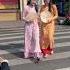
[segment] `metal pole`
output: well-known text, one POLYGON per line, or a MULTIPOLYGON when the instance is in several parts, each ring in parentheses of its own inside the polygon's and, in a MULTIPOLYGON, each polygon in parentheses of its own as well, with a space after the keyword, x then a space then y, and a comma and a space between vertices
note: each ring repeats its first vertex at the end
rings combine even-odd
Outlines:
POLYGON ((20 15, 22 21, 22 17, 23 7, 23 0, 20 0, 20 15))

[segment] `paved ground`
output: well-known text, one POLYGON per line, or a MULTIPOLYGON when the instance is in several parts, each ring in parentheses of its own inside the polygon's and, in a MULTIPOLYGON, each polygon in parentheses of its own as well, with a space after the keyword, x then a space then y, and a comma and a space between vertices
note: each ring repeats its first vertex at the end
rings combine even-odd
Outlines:
POLYGON ((42 59, 42 61, 38 64, 34 64, 34 60, 30 59, 24 59, 23 56, 24 38, 24 26, 23 22, 19 22, 21 21, 17 22, 0 22, 1 23, 3 24, 0 24, 0 56, 1 56, 9 60, 9 63, 11 70, 70 70, 70 26, 66 26, 58 25, 56 26, 55 37, 55 47, 54 51, 55 51, 54 55, 50 56, 46 59, 42 59))
POLYGON ((0 21, 0 28, 12 28, 19 27, 23 27, 24 26, 24 22, 22 21, 0 21))

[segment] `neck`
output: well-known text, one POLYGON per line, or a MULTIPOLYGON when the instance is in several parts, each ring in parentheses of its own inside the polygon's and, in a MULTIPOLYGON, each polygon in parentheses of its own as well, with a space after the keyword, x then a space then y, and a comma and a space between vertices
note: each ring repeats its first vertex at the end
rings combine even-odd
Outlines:
POLYGON ((46 4, 45 2, 45 6, 48 6, 47 2, 46 4))
POLYGON ((31 7, 35 6, 35 4, 30 4, 31 7))

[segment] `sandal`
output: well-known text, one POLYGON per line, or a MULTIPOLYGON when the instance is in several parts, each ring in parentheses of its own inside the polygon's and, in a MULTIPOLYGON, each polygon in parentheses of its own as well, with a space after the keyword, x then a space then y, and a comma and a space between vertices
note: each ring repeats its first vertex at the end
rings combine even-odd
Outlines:
POLYGON ((35 58, 35 63, 39 63, 40 62, 40 58, 36 57, 38 58, 35 58))

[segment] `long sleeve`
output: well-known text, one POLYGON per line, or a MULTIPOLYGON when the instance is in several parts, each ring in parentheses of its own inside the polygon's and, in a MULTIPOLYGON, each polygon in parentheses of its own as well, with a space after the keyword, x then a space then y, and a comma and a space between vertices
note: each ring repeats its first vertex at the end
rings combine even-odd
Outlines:
POLYGON ((27 7, 25 7, 23 13, 23 19, 24 21, 27 14, 27 7))

